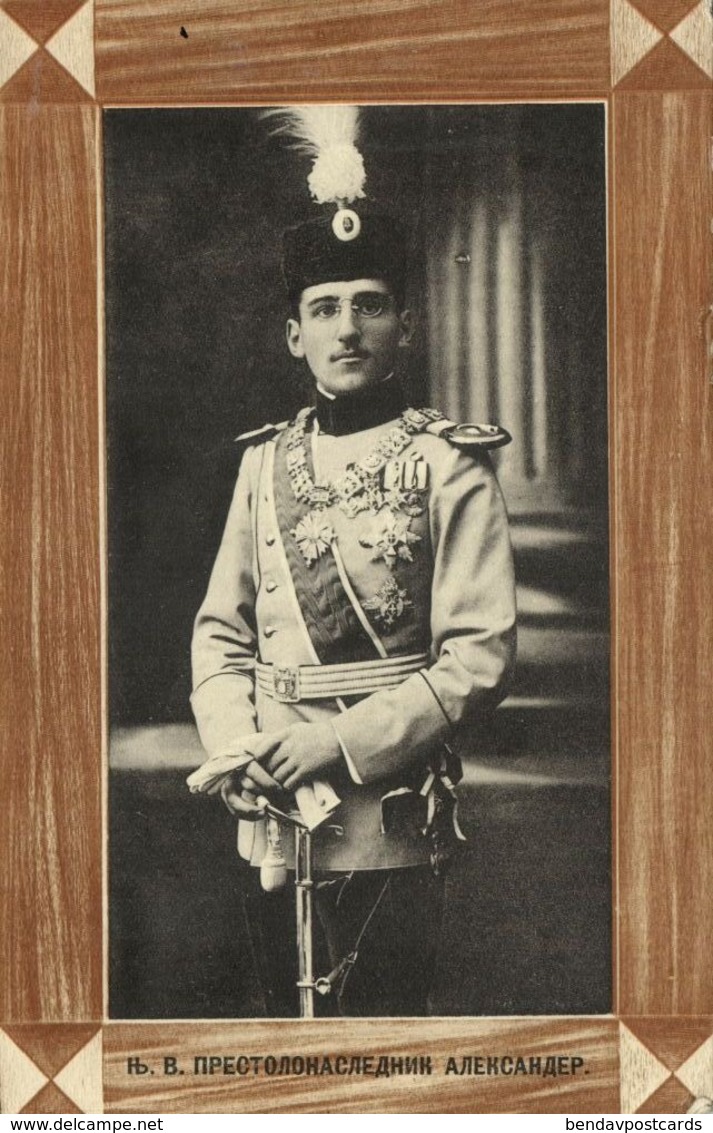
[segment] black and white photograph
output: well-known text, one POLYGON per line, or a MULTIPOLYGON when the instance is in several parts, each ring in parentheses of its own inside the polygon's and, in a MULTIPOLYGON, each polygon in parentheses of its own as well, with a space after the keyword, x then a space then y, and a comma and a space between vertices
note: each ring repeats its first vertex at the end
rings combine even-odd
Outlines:
POLYGON ((108 850, 109 1016, 116 1019, 593 1015, 611 1013, 612 930, 607 317, 606 111, 601 102, 570 103, 106 109, 103 114, 108 572, 109 845, 108 850))

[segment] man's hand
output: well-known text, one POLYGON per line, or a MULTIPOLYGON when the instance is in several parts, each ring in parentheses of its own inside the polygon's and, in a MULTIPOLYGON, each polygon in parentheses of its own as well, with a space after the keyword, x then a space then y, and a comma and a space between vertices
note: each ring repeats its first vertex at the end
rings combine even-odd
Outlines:
POLYGON ((320 773, 341 760, 341 751, 335 730, 330 723, 318 724, 299 723, 279 732, 266 735, 261 743, 255 747, 254 756, 285 790, 293 791, 301 785, 320 777, 320 773))
POLYGON ((278 781, 269 774, 256 760, 252 760, 243 771, 232 773, 221 786, 221 795, 228 809, 239 818, 248 821, 256 821, 264 817, 266 811, 255 802, 259 795, 278 796, 282 795, 282 789, 278 781))

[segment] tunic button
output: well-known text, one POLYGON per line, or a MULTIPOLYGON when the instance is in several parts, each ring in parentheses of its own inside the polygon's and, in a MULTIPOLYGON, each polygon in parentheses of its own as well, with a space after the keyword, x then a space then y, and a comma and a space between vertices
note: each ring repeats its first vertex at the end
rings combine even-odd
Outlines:
POLYGON ((273 546, 275 542, 275 537, 274 533, 270 533, 266 535, 265 541, 268 546, 273 546))
POLYGON ((266 625, 264 629, 264 637, 268 638, 272 637, 277 631, 275 626, 271 625, 266 625))
POLYGON ((277 587, 277 583, 273 579, 269 579, 266 583, 266 589, 268 593, 274 592, 277 587))

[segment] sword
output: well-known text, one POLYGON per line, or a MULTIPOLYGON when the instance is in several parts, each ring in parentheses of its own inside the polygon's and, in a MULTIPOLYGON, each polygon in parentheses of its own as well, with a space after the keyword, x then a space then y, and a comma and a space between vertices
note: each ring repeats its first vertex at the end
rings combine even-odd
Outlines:
MULTIPOLYGON (((311 830, 297 814, 285 812, 276 807, 262 795, 255 800, 269 818, 281 821, 293 827, 295 840, 294 851, 295 864, 296 934, 298 969, 299 1012, 300 1018, 314 1019, 315 991, 324 997, 343 986, 351 969, 356 962, 361 941, 389 886, 391 878, 389 873, 359 932, 353 947, 327 976, 315 979, 313 963, 313 907, 312 840, 311 830)), ((286 875, 284 864, 276 857, 273 862, 267 861, 261 867, 261 883, 267 891, 283 887, 286 875)))
MULTIPOLYGON (((299 1013, 301 1018, 314 1018, 314 994, 317 984, 314 979, 313 958, 313 893, 311 832, 298 816, 284 812, 274 806, 262 795, 255 800, 270 818, 289 824, 294 828, 295 852, 296 935, 298 968, 299 1013)), ((263 888, 273 889, 269 878, 262 878, 263 888)), ((282 870, 284 866, 273 867, 282 870)))

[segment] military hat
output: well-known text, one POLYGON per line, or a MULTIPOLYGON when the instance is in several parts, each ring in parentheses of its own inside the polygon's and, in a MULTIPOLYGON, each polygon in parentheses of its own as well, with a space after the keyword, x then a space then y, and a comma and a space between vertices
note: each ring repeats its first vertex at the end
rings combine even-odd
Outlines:
POLYGON ((406 241, 403 229, 388 214, 362 209, 357 212, 352 209, 341 209, 332 216, 320 216, 288 229, 284 232, 282 269, 289 299, 296 300, 305 288, 324 282, 368 278, 386 279, 397 298, 402 300, 405 288, 406 241), (346 240, 334 229, 355 231, 355 235, 346 240))
POLYGON ((387 281, 398 300, 402 300, 405 288, 407 241, 403 226, 390 214, 366 199, 366 173, 362 156, 357 146, 360 124, 359 108, 347 105, 317 105, 301 107, 281 108, 265 113, 275 133, 284 135, 295 149, 313 159, 307 182, 312 198, 320 210, 317 214, 287 229, 283 237, 282 271, 289 298, 296 301, 305 288, 324 282, 378 277, 387 281))

